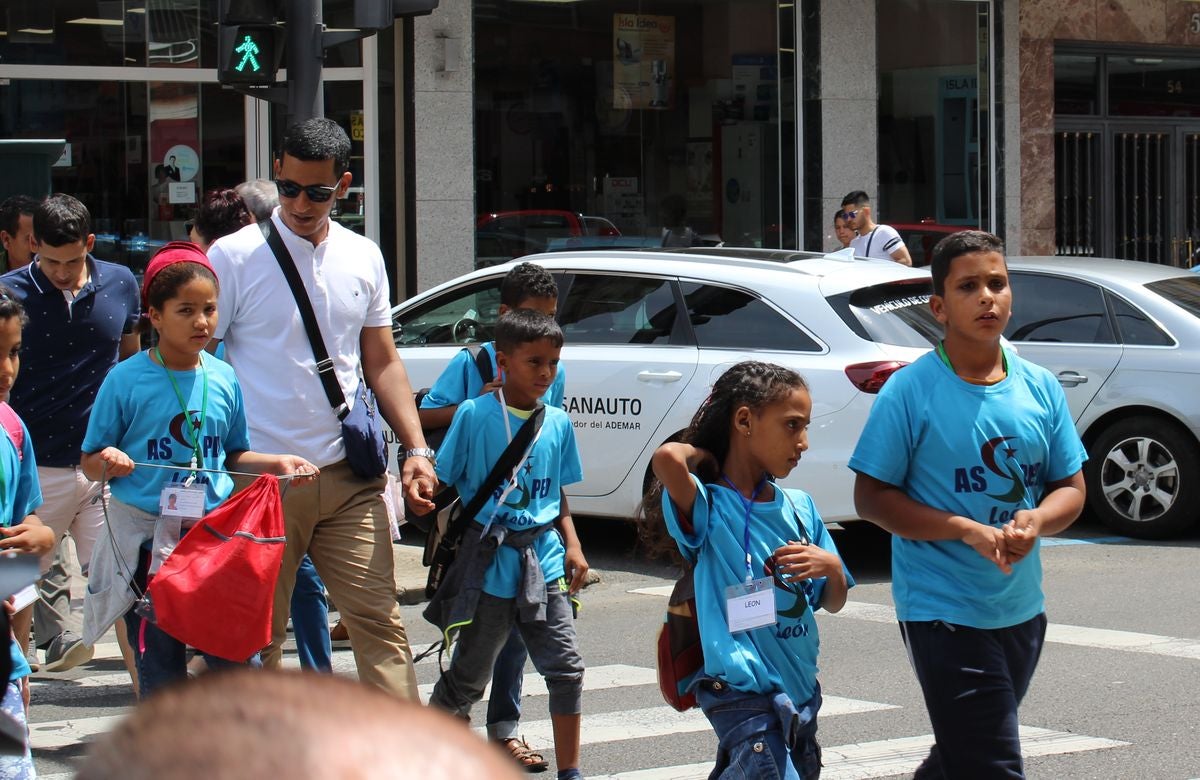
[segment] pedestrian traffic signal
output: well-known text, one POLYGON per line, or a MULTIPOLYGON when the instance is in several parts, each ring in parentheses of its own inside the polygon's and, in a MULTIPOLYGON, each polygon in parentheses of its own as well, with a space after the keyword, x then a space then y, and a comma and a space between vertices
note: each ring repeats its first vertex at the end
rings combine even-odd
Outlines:
POLYGON ((397 18, 426 15, 438 8, 439 0, 354 0, 354 26, 359 29, 370 30, 385 29, 392 26, 397 18))
POLYGON ((261 85, 274 83, 283 54, 284 29, 276 24, 280 9, 278 0, 221 0, 219 21, 218 56, 218 81, 223 84, 261 85))

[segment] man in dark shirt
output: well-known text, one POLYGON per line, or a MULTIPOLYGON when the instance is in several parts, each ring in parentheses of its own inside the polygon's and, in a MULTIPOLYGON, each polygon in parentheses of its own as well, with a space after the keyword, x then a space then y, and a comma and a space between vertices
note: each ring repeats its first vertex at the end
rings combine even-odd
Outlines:
MULTIPOLYGON (((118 360, 138 352, 140 344, 134 330, 141 310, 137 282, 128 268, 91 257, 95 236, 91 233, 89 212, 82 202, 66 194, 53 194, 39 205, 32 218, 36 253, 32 264, 1 276, 0 283, 12 290, 24 305, 30 322, 23 332, 22 370, 9 399, 27 425, 33 440, 44 501, 38 514, 59 538, 71 534, 81 566, 86 574, 93 547, 103 526, 103 509, 97 500, 102 486, 87 479, 80 468, 81 445, 94 399, 106 374, 118 360)), ((42 609, 51 615, 36 625, 36 645, 46 649, 46 671, 63 671, 91 659, 92 652, 75 633, 65 629, 65 615, 42 609)), ((28 636, 29 613, 28 609, 14 619, 14 630, 23 648, 28 636)), ((53 552, 42 559, 43 574, 51 567, 53 552)))

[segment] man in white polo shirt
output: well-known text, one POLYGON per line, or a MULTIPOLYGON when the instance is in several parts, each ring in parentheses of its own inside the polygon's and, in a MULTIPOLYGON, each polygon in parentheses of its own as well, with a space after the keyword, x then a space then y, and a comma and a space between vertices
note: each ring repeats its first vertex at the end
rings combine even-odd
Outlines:
POLYGON ((887 225, 876 224, 873 219, 873 208, 866 192, 859 190, 846 195, 841 205, 848 227, 857 232, 857 236, 851 240, 850 244, 856 256, 890 260, 909 266, 913 265, 911 256, 903 240, 895 229, 887 225))
MULTIPOLYGON (((301 558, 308 553, 336 603, 351 642, 361 680, 409 699, 419 698, 411 654, 396 600, 390 532, 381 494, 386 481, 356 477, 346 463, 340 423, 323 390, 295 298, 260 228, 252 224, 215 242, 207 252, 220 280, 217 332, 242 386, 252 447, 261 452, 301 454, 322 470, 316 484, 290 487, 284 499, 287 546, 275 596, 273 640, 264 657, 264 666, 279 666, 286 631, 289 602, 301 558)), ((344 196, 351 182, 349 137, 335 121, 317 118, 294 125, 286 132, 274 170, 281 203, 271 218, 293 260, 311 302, 342 392, 352 402, 360 371, 377 396, 380 412, 408 447, 401 477, 410 506, 427 511, 435 484, 431 451, 425 446, 409 380, 392 342, 388 282, 381 253, 375 243, 329 220, 335 200, 344 196)))

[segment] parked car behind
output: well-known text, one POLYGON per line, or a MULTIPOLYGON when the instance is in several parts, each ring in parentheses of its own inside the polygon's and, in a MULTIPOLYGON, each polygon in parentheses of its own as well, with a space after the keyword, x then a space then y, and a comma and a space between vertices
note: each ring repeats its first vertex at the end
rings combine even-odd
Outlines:
POLYGON ((887 223, 899 233, 909 251, 914 267, 926 267, 931 261, 933 248, 942 238, 953 233, 978 228, 968 225, 947 225, 938 223, 931 218, 925 218, 916 223, 887 223))
POLYGON ((1013 315, 1005 334, 1024 357, 1051 370, 1064 387, 1070 409, 1090 456, 1085 468, 1089 507, 1107 526, 1123 534, 1145 538, 1162 538, 1195 526, 1200 514, 1200 277, 1183 269, 1132 261, 1093 258, 1033 257, 1008 260, 1014 299, 1013 315))
MULTIPOLYGON (((775 362, 797 369, 810 384, 813 402, 809 453, 785 484, 809 490, 827 521, 855 520, 852 492, 853 474, 846 466, 875 394, 892 372, 929 350, 942 331, 929 312, 929 273, 888 262, 796 252, 721 248, 673 251, 567 251, 526 258, 553 272, 560 288, 558 319, 567 338, 562 357, 567 374, 565 407, 574 424, 584 467, 584 481, 567 489, 573 511, 584 515, 631 516, 648 485, 650 455, 662 443, 680 435, 709 391, 714 380, 731 365, 747 358, 775 362)), ((416 388, 430 386, 449 360, 468 342, 490 340, 499 305, 499 284, 511 263, 476 271, 415 296, 394 309, 398 348, 416 388)))

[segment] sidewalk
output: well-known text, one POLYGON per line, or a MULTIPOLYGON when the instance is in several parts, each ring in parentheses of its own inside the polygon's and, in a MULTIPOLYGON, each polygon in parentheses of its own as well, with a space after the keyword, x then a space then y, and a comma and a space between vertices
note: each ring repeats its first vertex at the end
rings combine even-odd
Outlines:
POLYGON ((425 592, 428 570, 421 562, 424 550, 423 539, 418 541, 406 541, 392 545, 395 565, 395 581, 398 602, 402 605, 414 605, 426 601, 425 592))

